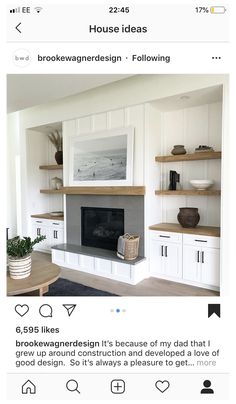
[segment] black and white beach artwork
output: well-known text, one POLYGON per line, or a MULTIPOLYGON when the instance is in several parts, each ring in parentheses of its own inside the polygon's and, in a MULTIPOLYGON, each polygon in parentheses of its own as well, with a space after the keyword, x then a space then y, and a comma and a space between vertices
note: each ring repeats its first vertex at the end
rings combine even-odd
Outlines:
POLYGON ((73 169, 73 181, 107 181, 126 180, 127 172, 127 135, 120 135, 118 136, 113 136, 89 140, 77 141, 74 144, 73 169))

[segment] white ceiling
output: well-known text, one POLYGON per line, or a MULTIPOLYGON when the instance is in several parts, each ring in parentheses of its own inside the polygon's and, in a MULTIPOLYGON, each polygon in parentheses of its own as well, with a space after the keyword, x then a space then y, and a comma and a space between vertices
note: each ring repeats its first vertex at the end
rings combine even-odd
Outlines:
POLYGON ((8 113, 17 111, 63 98, 68 96, 77 94, 103 85, 130 77, 132 75, 123 75, 119 74, 115 75, 105 75, 101 74, 95 75, 62 75, 58 74, 48 75, 47 74, 37 75, 32 74, 28 75, 22 74, 16 75, 7 75, 7 109, 8 113))
POLYGON ((220 84, 219 86, 215 86, 197 90, 194 91, 160 99, 155 102, 157 109, 163 112, 181 109, 189 108, 202 105, 209 104, 222 101, 223 88, 220 84))

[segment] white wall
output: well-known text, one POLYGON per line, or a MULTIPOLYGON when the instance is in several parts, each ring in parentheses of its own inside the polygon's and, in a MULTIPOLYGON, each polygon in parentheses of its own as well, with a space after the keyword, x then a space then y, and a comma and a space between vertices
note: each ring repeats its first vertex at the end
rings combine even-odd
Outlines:
POLYGON ((7 124, 8 128, 7 145, 7 196, 7 216, 6 225, 9 229, 9 237, 13 237, 17 235, 17 206, 16 183, 16 158, 19 153, 19 113, 8 114, 8 119, 7 124))
POLYGON ((62 178, 62 170, 43 170, 39 169, 40 165, 56 164, 54 156, 55 154, 55 149, 49 140, 46 134, 38 131, 31 130, 27 130, 26 136, 27 156, 27 186, 28 192, 27 205, 28 215, 63 210, 63 199, 62 195, 56 195, 41 194, 39 189, 47 189, 51 188, 51 179, 54 177, 62 178))

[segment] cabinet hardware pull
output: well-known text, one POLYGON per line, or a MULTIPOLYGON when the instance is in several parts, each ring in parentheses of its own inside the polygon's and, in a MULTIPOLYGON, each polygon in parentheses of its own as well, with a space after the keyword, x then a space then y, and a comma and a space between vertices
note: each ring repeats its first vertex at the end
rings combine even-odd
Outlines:
POLYGON ((204 250, 202 253, 202 263, 204 263, 204 250))
POLYGON ((41 234, 41 229, 39 228, 37 228, 37 236, 40 236, 41 234))
POLYGON ((55 238, 57 239, 58 238, 57 235, 58 231, 55 231, 55 238))
POLYGON ((36 220, 36 223, 42 223, 42 221, 40 221, 36 220))
POLYGON ((166 238, 170 238, 170 236, 164 235, 159 235, 159 237, 166 238))
POLYGON ((164 251, 164 246, 162 244, 161 249, 161 254, 162 258, 164 256, 164 252, 163 249, 164 251))
POLYGON ((201 262, 200 261, 200 251, 197 251, 197 263, 201 262))
POLYGON ((168 257, 167 250, 167 248, 169 247, 165 246, 165 257, 168 257))
POLYGON ((200 242, 204 242, 204 243, 208 241, 206 240, 202 240, 196 239, 193 241, 200 242))
POLYGON ((53 225, 59 225, 59 223, 53 223, 53 225))

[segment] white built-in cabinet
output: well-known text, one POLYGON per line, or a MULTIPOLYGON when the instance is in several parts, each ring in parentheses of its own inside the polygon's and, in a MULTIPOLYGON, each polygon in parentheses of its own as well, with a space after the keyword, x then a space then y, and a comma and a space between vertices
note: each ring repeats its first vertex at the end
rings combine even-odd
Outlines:
POLYGON ((220 238, 216 237, 188 234, 175 233, 168 232, 150 231, 150 275, 156 277, 189 284, 205 288, 218 289, 220 282, 220 238))
POLYGON ((171 233, 155 231, 151 232, 150 245, 150 268, 152 275, 159 275, 169 277, 178 278, 182 278, 182 243, 181 234, 177 233, 171 233))
POLYGON ((203 285, 219 286, 220 260, 220 243, 218 237, 207 237, 196 235, 191 235, 183 234, 183 278, 187 281, 191 281, 199 283, 203 285))
POLYGON ((35 246, 35 250, 42 251, 51 251, 51 247, 55 245, 60 244, 64 242, 64 222, 62 221, 56 220, 52 220, 37 218, 32 218, 32 237, 35 238, 39 236, 44 235, 46 236, 46 239, 35 246))

